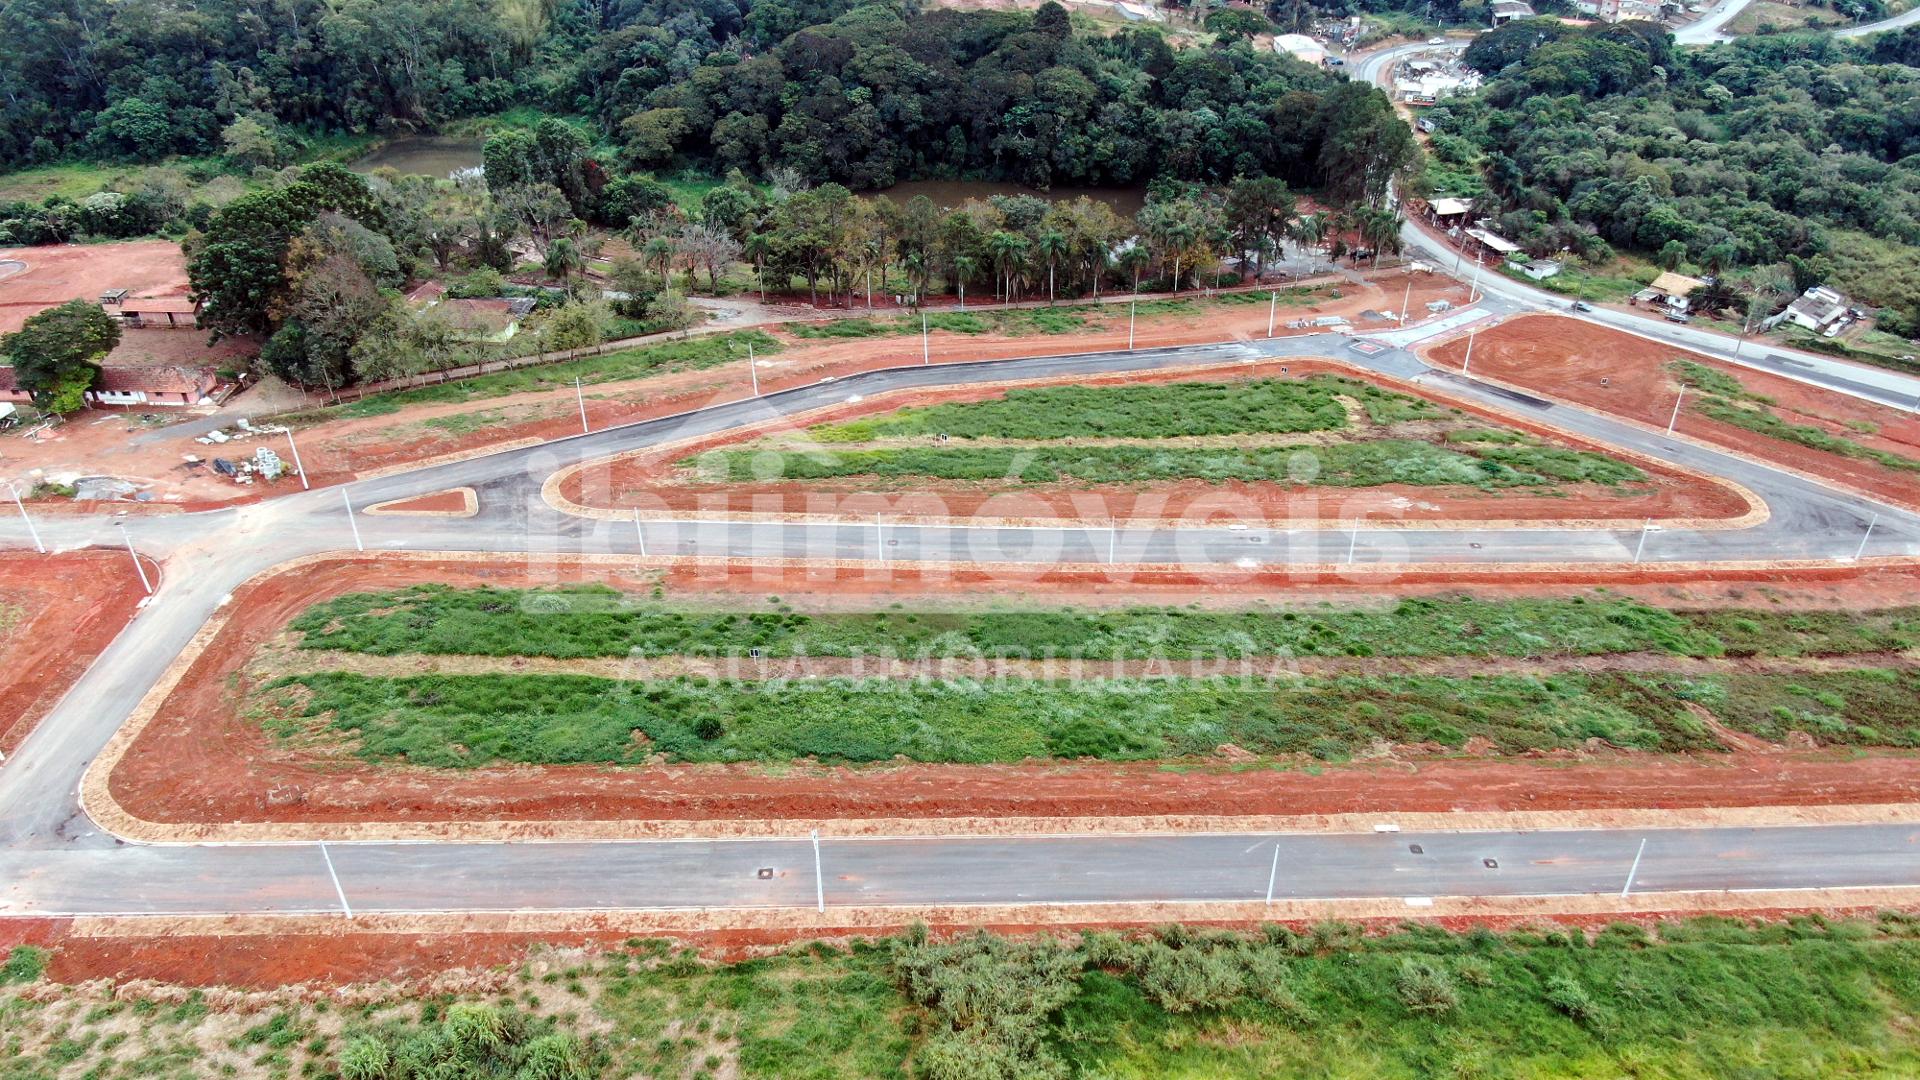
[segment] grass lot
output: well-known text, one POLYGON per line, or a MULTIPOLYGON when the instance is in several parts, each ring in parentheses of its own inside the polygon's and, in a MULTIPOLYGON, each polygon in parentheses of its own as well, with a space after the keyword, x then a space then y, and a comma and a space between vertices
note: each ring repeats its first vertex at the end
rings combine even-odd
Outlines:
POLYGON ((1358 381, 1322 376, 1296 381, 1262 380, 1095 387, 1065 386, 1010 389, 1003 398, 905 409, 874 417, 815 427, 809 433, 821 442, 852 442, 942 434, 961 439, 981 438, 1054 439, 1109 436, 1141 439, 1250 433, 1292 433, 1345 429, 1349 419, 1338 395, 1395 401, 1396 415, 1425 416, 1441 411, 1422 400, 1385 391, 1358 381))
MULTIPOLYGON (((415 1049, 438 1048, 453 1076, 786 1080, 956 1080, 1072 1076, 1118 1080, 1414 1080, 1420 1078, 1672 1077, 1693 1080, 1888 1080, 1920 1074, 1920 1042, 1909 1019, 1920 1006, 1920 952, 1912 919, 1889 912, 1875 920, 1754 924, 1708 918, 1596 931, 1451 932, 1417 925, 1373 937, 1346 923, 1246 934, 1168 926, 1149 936, 1106 933, 1015 941, 986 934, 933 942, 916 933, 839 948, 818 943, 732 964, 708 963, 665 942, 639 941, 605 956, 538 953, 495 999, 450 994, 361 1005, 297 1002, 238 1006, 225 995, 191 996, 184 1005, 140 986, 119 987, 110 998, 63 986, 0 987, 0 1079, 32 1080, 59 1075, 185 1080, 217 1075, 332 1076, 415 1049), (519 1072, 537 1044, 566 1070, 519 1072), (454 1037, 476 1029, 499 1033, 486 1041, 454 1037)), ((371 1070, 352 1075, 415 1076, 421 1073, 371 1070)))
MULTIPOLYGON (((1013 336, 1035 336, 1068 334, 1105 327, 1126 315, 1126 308, 1118 302, 1104 303, 1068 303, 1047 307, 1009 309, 987 306, 962 310, 948 309, 926 313, 926 326, 932 330, 969 335, 992 333, 1013 336)), ((1310 299, 1339 299, 1338 290, 1322 291, 1323 287, 1297 286, 1247 292, 1219 293, 1209 297, 1138 301, 1134 308, 1137 316, 1193 314, 1211 307, 1269 304, 1274 294, 1295 306, 1310 299)), ((869 338, 918 335, 923 327, 920 315, 896 316, 863 316, 789 324, 785 329, 796 337, 815 339, 869 338)))
POLYGON ((662 371, 698 370, 745 358, 750 343, 759 356, 778 351, 778 340, 758 330, 702 336, 578 359, 492 373, 457 381, 373 395, 351 402, 274 416, 274 422, 300 424, 390 414, 408 405, 479 401, 519 393, 551 390, 571 386, 577 376, 586 386, 634 378, 662 371))
POLYGON ((601 585, 559 590, 466 589, 421 585, 401 590, 346 594, 310 607, 291 624, 306 648, 388 655, 421 654, 579 658, 628 656, 739 655, 757 647, 768 657, 816 656, 1169 658, 1305 656, 1495 656, 1519 658, 1653 652, 1702 657, 1843 655, 1920 648, 1920 608, 1906 607, 1874 612, 1776 612, 1740 609, 1676 612, 1601 593, 1564 599, 1480 600, 1465 597, 1403 600, 1390 608, 1223 611, 1157 608, 929 613, 900 612, 803 614, 784 609, 761 612, 702 610, 632 597, 601 585))
POLYGON ((1920 473, 1920 460, 1871 447, 1811 425, 1792 424, 1771 410, 1772 399, 1749 392, 1737 377, 1690 361, 1675 361, 1669 367, 1685 385, 1701 391, 1701 395, 1689 404, 1690 409, 1713 420, 1742 428, 1768 437, 1851 458, 1872 461, 1891 469, 1920 473))
MULTIPOLYGON (((1645 750, 1709 749, 1717 744, 1682 703, 1722 692, 1715 679, 1667 680, 1606 674, 1490 677, 1348 676, 1269 680, 1101 679, 1080 682, 845 679, 758 682, 673 679, 645 682, 570 675, 484 674, 377 677, 328 672, 284 677, 265 690, 264 725, 293 743, 312 733, 331 742, 344 734, 362 760, 450 768, 496 764, 641 764, 656 752, 676 761, 781 763, 808 757, 834 762, 878 762, 901 756, 920 762, 988 763, 1040 758, 1171 760, 1209 755, 1227 742, 1259 755, 1305 754, 1340 761, 1378 741, 1403 744, 1428 741, 1454 747, 1481 736, 1505 753, 1578 746, 1591 738, 1645 750)), ((1884 739, 1909 741, 1918 721, 1879 728, 1884 739)), ((1844 701, 1835 714, 1850 723, 1865 723, 1844 701)), ((1906 677, 1908 694, 1920 691, 1920 678, 1906 677)))
MULTIPOLYGON (((1162 448, 1149 445, 1045 448, 938 447, 782 453, 778 478, 802 481, 854 476, 1033 483, 1135 484, 1189 479, 1363 487, 1393 484, 1495 488, 1536 487, 1564 483, 1633 484, 1647 479, 1639 469, 1603 454, 1552 447, 1473 447, 1470 452, 1410 439, 1387 439, 1363 442, 1239 449, 1162 448)), ((710 452, 681 464, 700 466, 709 482, 743 482, 769 479, 767 450, 748 448, 710 452)))
MULTIPOLYGON (((1352 379, 1314 375, 1306 379, 1015 389, 998 399, 909 409, 809 430, 813 440, 848 449, 779 453, 783 478, 803 480, 856 476, 1051 483, 1069 479, 1095 483, 1182 480, 1314 483, 1327 486, 1462 485, 1492 488, 1579 482, 1619 485, 1645 481, 1640 470, 1602 454, 1541 446, 1517 432, 1470 427, 1445 433, 1437 443, 1420 438, 1386 438, 1310 447, 1292 446, 1198 448, 1153 445, 1158 438, 1297 433, 1343 430, 1351 423, 1341 398, 1355 400, 1373 425, 1425 420, 1451 423, 1459 416, 1421 399, 1352 379), (992 438, 1041 442, 1086 437, 1139 439, 1139 445, 987 447, 943 444, 914 447, 856 448, 851 445, 887 438, 930 438, 938 434, 963 440, 992 438)), ((702 467, 714 483, 766 479, 769 447, 750 445, 681 462, 702 467)))

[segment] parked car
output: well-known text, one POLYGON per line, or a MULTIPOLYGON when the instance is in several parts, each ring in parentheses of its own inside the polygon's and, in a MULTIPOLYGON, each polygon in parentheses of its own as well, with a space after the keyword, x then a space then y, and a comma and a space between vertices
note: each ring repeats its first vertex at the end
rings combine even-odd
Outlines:
POLYGON ((1434 37, 1427 40, 1426 44, 1430 46, 1436 46, 1445 45, 1448 40, 1444 37, 1434 37))

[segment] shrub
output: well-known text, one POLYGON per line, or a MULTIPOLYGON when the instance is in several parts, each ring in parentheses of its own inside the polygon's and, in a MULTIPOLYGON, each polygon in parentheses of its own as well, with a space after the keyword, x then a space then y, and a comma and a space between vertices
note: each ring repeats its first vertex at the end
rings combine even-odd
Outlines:
POLYGON ((1244 975, 1230 956, 1212 950, 1193 948, 1173 949, 1160 941, 1142 948, 1136 956, 1136 968, 1141 989, 1149 999, 1168 1012, 1182 1013, 1224 1007, 1243 989, 1244 975))
POLYGON ((1396 983, 1396 991, 1404 1006, 1412 1013, 1436 1017, 1451 1014, 1459 1004, 1458 992, 1453 979, 1446 970, 1435 961, 1423 958, 1409 958, 1403 961, 1396 983))
POLYGON ((0 985, 35 982, 42 977, 46 969, 48 956, 44 950, 32 946, 20 945, 10 951, 4 964, 0 964, 0 985))

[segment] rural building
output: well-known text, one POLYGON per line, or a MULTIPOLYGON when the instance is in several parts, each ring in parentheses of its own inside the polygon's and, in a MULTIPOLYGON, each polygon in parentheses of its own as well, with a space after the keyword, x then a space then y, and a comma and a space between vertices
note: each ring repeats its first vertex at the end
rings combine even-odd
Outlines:
POLYGON ((1313 38, 1302 34, 1290 33, 1274 36, 1273 47, 1276 53, 1289 54, 1302 61, 1313 64, 1322 64, 1328 56, 1325 46, 1313 38))
POLYGON ((181 365, 154 367, 111 367, 103 369, 99 383, 85 394, 87 402, 94 405, 179 407, 210 403, 218 378, 213 368, 181 365))
MULTIPOLYGON (((219 381, 214 368, 188 365, 151 366, 104 367, 98 384, 84 394, 87 404, 99 406, 139 406, 182 407, 209 403, 219 381)), ((32 395, 18 386, 12 366, 0 366, 0 402, 30 402, 32 395)))
POLYGON ((1472 200, 1448 197, 1438 197, 1431 200, 1428 205, 1430 218, 1437 224, 1449 226, 1463 222, 1472 210, 1472 200))
POLYGON ((1521 0, 1494 0, 1490 8, 1491 24, 1497 27, 1516 20, 1535 17, 1535 12, 1531 5, 1521 0))
POLYGON ((1538 281, 1553 277, 1560 273, 1563 268, 1561 263, 1555 260, 1547 259, 1537 259, 1526 262, 1515 261, 1512 265, 1521 273, 1533 280, 1538 281))
POLYGON ((1518 245, 1485 228, 1475 227, 1464 230, 1467 251, 1477 257, 1488 256, 1503 260, 1519 253, 1521 249, 1518 245))
POLYGON ((198 327, 198 318, 201 308, 200 303, 186 296, 142 297, 134 298, 124 296, 124 290, 111 290, 101 296, 103 308, 120 319, 125 328, 194 329, 198 327))
POLYGON ((1635 294, 1629 301, 1633 304, 1647 303, 1662 310, 1670 316, 1685 316, 1689 306, 1688 296, 1706 284, 1701 280, 1669 271, 1663 272, 1646 288, 1635 294))
POLYGON ((432 305, 432 309, 442 314, 453 328, 457 336, 470 341, 503 342, 516 335, 520 323, 536 306, 533 298, 503 298, 447 299, 432 305))
POLYGON ((1815 286, 1808 289, 1782 312, 1768 320, 1766 325, 1769 329, 1784 322, 1800 326, 1815 333, 1823 334, 1836 333, 1849 316, 1848 300, 1844 295, 1826 286, 1815 286))

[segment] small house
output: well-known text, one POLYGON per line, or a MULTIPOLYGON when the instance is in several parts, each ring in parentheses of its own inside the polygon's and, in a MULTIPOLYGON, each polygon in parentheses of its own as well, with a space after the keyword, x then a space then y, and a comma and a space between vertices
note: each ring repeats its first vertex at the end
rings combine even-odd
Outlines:
POLYGON ((1844 326, 1849 316, 1848 302, 1846 296, 1833 289, 1822 285, 1809 288, 1782 312, 1768 320, 1767 325, 1769 329, 1782 323, 1791 323, 1815 333, 1830 336, 1844 326))
POLYGON ((1705 285, 1702 280, 1669 271, 1662 273, 1646 288, 1635 294, 1630 300, 1633 305, 1647 304, 1659 309, 1670 318, 1686 316, 1689 306, 1688 296, 1705 285))
POLYGON ((1491 22, 1493 26, 1498 27, 1515 20, 1533 18, 1536 11, 1524 0, 1493 0, 1490 9, 1491 22))
POLYGON ((219 379, 213 368, 183 365, 104 367, 99 383, 85 394, 86 401, 92 405, 181 407, 210 403, 219 379))

